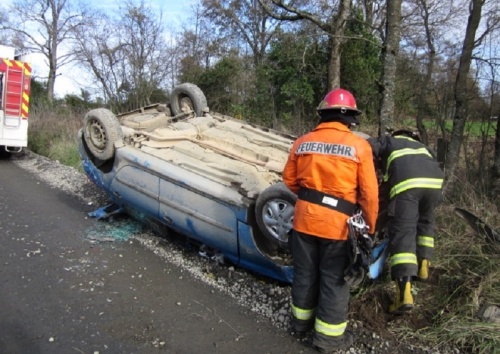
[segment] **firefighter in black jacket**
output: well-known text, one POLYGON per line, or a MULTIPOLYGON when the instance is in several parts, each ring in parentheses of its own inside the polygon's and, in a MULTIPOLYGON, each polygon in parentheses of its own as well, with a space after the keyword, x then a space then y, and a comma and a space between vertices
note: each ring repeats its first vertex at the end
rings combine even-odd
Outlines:
POLYGON ((389 135, 370 139, 377 167, 383 175, 383 180, 380 188, 388 195, 380 197, 388 200, 387 211, 387 230, 389 238, 391 277, 396 283, 396 292, 394 301, 389 307, 389 313, 400 314, 413 309, 413 297, 411 291, 411 283, 413 279, 427 280, 430 261, 433 257, 435 230, 435 217, 434 212, 442 197, 443 173, 432 153, 420 140, 418 134, 407 130, 399 130, 389 135))

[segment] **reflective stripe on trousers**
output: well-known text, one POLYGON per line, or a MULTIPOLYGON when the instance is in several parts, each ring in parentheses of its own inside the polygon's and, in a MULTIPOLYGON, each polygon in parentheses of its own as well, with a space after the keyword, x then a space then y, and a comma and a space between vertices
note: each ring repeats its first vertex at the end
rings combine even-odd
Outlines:
POLYGON ((343 335, 347 326, 347 321, 339 324, 330 324, 320 320, 319 318, 316 318, 315 324, 315 328, 316 332, 320 333, 327 336, 334 337, 340 336, 343 335))
POLYGON ((409 264, 411 264, 418 265, 417 260, 417 258, 416 254, 410 253, 397 253, 393 255, 392 256, 390 262, 391 267, 398 265, 409 264))
POLYGON ((419 246, 431 248, 434 248, 434 237, 426 236, 418 236, 417 239, 417 245, 419 246))
POLYGON ((292 303, 291 306, 292 313, 295 318, 302 321, 309 321, 314 317, 315 313, 315 308, 313 309, 303 309, 296 306, 292 303))

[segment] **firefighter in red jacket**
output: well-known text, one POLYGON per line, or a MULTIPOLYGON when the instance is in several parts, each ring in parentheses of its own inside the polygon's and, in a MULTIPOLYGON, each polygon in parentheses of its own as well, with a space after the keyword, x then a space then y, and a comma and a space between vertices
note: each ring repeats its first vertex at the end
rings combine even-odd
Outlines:
POLYGON ((383 179, 380 189, 387 195, 381 199, 388 199, 387 212, 387 231, 389 238, 391 277, 396 283, 396 291, 393 303, 389 307, 389 313, 401 314, 412 309, 414 304, 411 288, 413 279, 427 280, 429 271, 429 264, 433 256, 435 232, 435 219, 434 212, 442 197, 443 173, 432 153, 419 139, 418 133, 403 129, 377 139, 368 139, 372 147, 377 166, 383 174, 383 179))
POLYGON ((315 129, 297 139, 292 148, 283 172, 283 180, 290 190, 298 195, 294 216, 294 229, 290 239, 290 245, 293 258, 294 276, 292 287, 292 300, 293 330, 301 336, 313 328, 313 344, 319 351, 327 352, 350 346, 354 340, 352 333, 346 330, 350 285, 344 279, 344 273, 350 264, 347 220, 358 205, 370 229, 374 231, 378 210, 378 186, 371 148, 368 141, 350 131, 351 126, 359 124, 358 116, 361 112, 357 109, 355 100, 351 92, 341 89, 335 89, 328 93, 317 109, 321 121, 315 129))

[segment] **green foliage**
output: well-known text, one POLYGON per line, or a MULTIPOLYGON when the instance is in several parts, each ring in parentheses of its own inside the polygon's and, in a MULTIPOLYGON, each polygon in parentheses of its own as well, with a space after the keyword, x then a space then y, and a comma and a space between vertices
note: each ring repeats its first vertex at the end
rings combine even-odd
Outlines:
POLYGON ((377 116, 380 106, 380 87, 378 83, 381 81, 382 71, 382 55, 381 51, 382 45, 378 39, 373 36, 363 24, 362 12, 358 11, 354 18, 348 22, 348 26, 346 30, 346 36, 357 39, 348 40, 342 47, 341 60, 341 86, 350 91, 355 95, 358 107, 369 117, 377 116))
POLYGON ((166 91, 158 88, 154 90, 153 91, 150 98, 150 103, 164 103, 168 102, 168 95, 166 91))
POLYGON ((92 109, 97 107, 97 105, 90 101, 90 96, 86 91, 82 90, 82 95, 78 96, 74 94, 68 94, 65 96, 63 101, 60 101, 57 103, 62 104, 72 111, 84 111, 92 109))
POLYGON ((261 67, 255 71, 255 85, 251 90, 251 94, 245 98, 244 104, 246 108, 246 113, 243 117, 253 123, 269 127, 272 127, 275 121, 275 100, 273 94, 273 87, 269 77, 269 73, 266 67, 261 67))
POLYGON ((54 138, 51 134, 47 134, 47 132, 40 132, 31 128, 28 132, 28 149, 40 155, 44 156, 48 156, 49 154, 51 142, 54 138))
POLYGON ((85 112, 76 111, 64 104, 57 104, 53 107, 49 106, 45 106, 39 102, 34 102, 35 110, 33 110, 29 119, 28 138, 28 149, 40 155, 49 157, 62 163, 71 166, 76 167, 80 167, 80 160, 77 149, 76 138, 78 130, 81 128, 82 120, 85 112))
MULTIPOLYGON (((265 97, 272 102, 276 119, 274 123, 274 128, 286 127, 297 134, 309 129, 315 115, 317 105, 324 95, 324 88, 326 84, 326 69, 324 55, 320 49, 322 44, 315 39, 307 36, 303 33, 281 33, 271 44, 267 63, 264 67, 262 76, 266 77, 268 89, 265 97)), ((259 80, 262 86, 263 80, 259 80)))
POLYGON ((32 107, 34 103, 38 105, 45 103, 48 103, 48 100, 47 95, 48 93, 47 88, 47 82, 41 82, 32 77, 31 80, 30 86, 31 90, 30 95, 30 104, 32 107))
MULTIPOLYGON (((407 116, 415 116, 417 112, 417 101, 418 93, 417 89, 423 80, 422 75, 414 64, 414 60, 411 58, 406 56, 402 53, 398 58, 397 69, 396 89, 394 95, 396 115, 407 116)), ((431 107, 427 106, 427 113, 430 113, 431 107)), ((396 124, 399 123, 395 121, 396 124)))
POLYGON ((59 161, 61 164, 77 168, 81 168, 81 160, 78 152, 78 148, 74 140, 62 140, 56 141, 50 146, 50 150, 46 156, 47 156, 53 160, 59 161))
POLYGON ((187 56, 182 58, 180 62, 180 73, 177 80, 181 83, 187 82, 196 84, 200 82, 200 79, 203 74, 205 70, 193 56, 187 56))
POLYGON ((238 79, 242 72, 242 61, 234 55, 229 57, 225 57, 220 60, 212 67, 204 71, 195 82, 200 88, 204 92, 208 93, 207 98, 210 109, 228 114, 233 114, 231 108, 236 106, 240 103, 241 99, 238 94, 238 79))

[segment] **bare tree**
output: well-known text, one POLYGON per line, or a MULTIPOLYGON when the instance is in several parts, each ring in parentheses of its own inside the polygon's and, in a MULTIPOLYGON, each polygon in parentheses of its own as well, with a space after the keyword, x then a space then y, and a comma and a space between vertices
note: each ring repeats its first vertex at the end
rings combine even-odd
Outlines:
POLYGON ((200 68, 207 69, 215 62, 232 50, 228 39, 221 35, 219 30, 206 13, 207 9, 200 4, 192 5, 192 14, 188 21, 188 25, 183 26, 183 30, 179 35, 177 39, 178 44, 176 51, 181 59, 180 69, 177 74, 184 77, 196 76, 200 68))
POLYGON ((0 44, 6 45, 11 42, 9 40, 8 42, 8 37, 5 30, 5 22, 6 24, 8 19, 7 10, 2 7, 0 7, 0 44))
POLYGON ((225 34, 230 37, 242 38, 253 54, 254 64, 257 68, 261 65, 265 57, 266 50, 278 27, 278 21, 273 18, 266 13, 257 0, 243 0, 239 1, 225 0, 202 0, 206 15, 210 19, 217 25, 219 33, 225 34))
POLYGON ((69 45, 74 39, 73 33, 77 30, 85 25, 85 20, 87 16, 85 5, 75 5, 69 0, 15 0, 9 8, 9 19, 4 27, 14 33, 20 36, 24 46, 24 51, 30 53, 41 53, 45 58, 48 67, 47 86, 48 101, 52 102, 54 95, 54 90, 57 73, 60 68, 74 60, 74 55, 69 51, 61 50, 64 45, 69 45))
POLYGON ((469 15, 458 68, 456 81, 454 88, 456 106, 450 143, 449 143, 445 165, 445 170, 447 179, 446 192, 456 177, 455 172, 459 159, 465 124, 467 119, 468 89, 468 83, 467 83, 471 65, 473 50, 482 42, 486 35, 498 27, 500 19, 498 15, 498 2, 492 2, 493 9, 489 9, 488 14, 484 19, 485 27, 481 34, 476 39, 476 34, 482 19, 483 7, 487 0, 471 0, 469 7, 469 15))
POLYGON ((329 36, 328 73, 328 81, 329 89, 337 87, 340 87, 341 48, 344 41, 346 40, 344 36, 347 20, 351 14, 352 6, 352 0, 340 0, 334 4, 323 2, 325 1, 306 1, 301 8, 300 3, 296 6, 294 1, 276 0, 258 0, 268 14, 276 19, 286 21, 296 21, 303 20, 311 22, 329 36))
POLYGON ((96 84, 100 87, 106 99, 111 107, 117 110, 127 110, 151 103, 151 97, 153 92, 161 88, 165 78, 169 73, 168 57, 169 51, 164 38, 161 13, 157 13, 143 3, 136 5, 129 1, 118 9, 117 17, 112 17, 96 13, 92 18, 88 18, 89 26, 85 29, 77 32, 77 44, 74 50, 78 54, 80 66, 91 72, 96 84))
POLYGON ((363 10, 365 20, 364 21, 366 26, 371 29, 371 33, 374 35, 378 34, 379 37, 383 37, 383 31, 384 33, 383 25, 385 22, 385 1, 381 0, 354 0, 354 3, 358 6, 363 10))
POLYGON ((113 22, 107 15, 95 13, 93 17, 88 18, 89 27, 84 30, 78 31, 76 35, 77 41, 74 52, 78 53, 79 59, 78 63, 83 69, 91 72, 91 75, 94 79, 94 84, 100 87, 105 100, 112 108, 125 99, 119 95, 121 85, 124 79, 124 53, 122 50, 122 45, 119 40, 119 32, 118 28, 108 25, 113 22))
POLYGON ((451 39, 447 35, 449 29, 459 25, 457 20, 462 12, 463 4, 453 0, 442 1, 436 0, 410 0, 405 3, 405 8, 403 12, 402 35, 406 44, 411 45, 411 50, 417 53, 415 64, 420 67, 421 65, 422 78, 418 81, 417 94, 417 105, 416 124, 424 143, 428 144, 428 137, 424 122, 426 108, 430 103, 435 89, 433 79, 436 61, 443 52, 444 48, 448 46, 447 40, 451 39))
POLYGON ((129 103, 135 108, 144 105, 150 104, 150 98, 154 91, 159 88, 168 68, 166 64, 166 47, 163 39, 164 29, 162 23, 162 13, 152 9, 141 2, 139 5, 134 5, 131 1, 127 1, 121 9, 122 17, 119 24, 122 36, 121 41, 127 63, 126 71, 130 81, 131 89, 128 94, 129 103))

